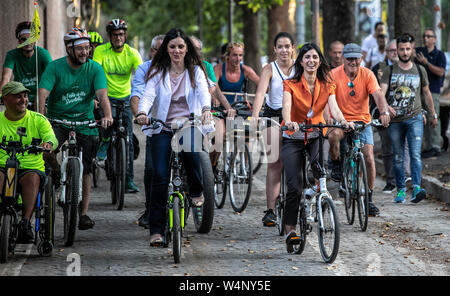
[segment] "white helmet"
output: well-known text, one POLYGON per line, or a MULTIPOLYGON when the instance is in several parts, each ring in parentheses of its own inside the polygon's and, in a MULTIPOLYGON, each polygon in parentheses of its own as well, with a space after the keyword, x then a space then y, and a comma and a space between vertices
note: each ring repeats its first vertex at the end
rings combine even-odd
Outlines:
POLYGON ((72 46, 77 45, 76 42, 79 41, 83 41, 79 43, 82 43, 86 41, 90 42, 91 37, 90 36, 85 29, 74 27, 68 32, 64 35, 64 42, 66 46, 72 46))

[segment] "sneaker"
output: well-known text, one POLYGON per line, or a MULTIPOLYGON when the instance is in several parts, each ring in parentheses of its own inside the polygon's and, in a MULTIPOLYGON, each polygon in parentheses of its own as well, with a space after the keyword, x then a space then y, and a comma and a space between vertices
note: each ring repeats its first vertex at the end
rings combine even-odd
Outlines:
POLYGON ((395 185, 389 184, 385 184, 387 185, 383 188, 382 192, 387 194, 391 194, 396 187, 395 185))
POLYGON ((263 218, 262 219, 263 225, 267 227, 272 227, 276 225, 276 216, 273 210, 271 209, 267 209, 269 210, 264 211, 265 214, 263 218))
POLYGON ((102 140, 100 145, 98 149, 97 155, 97 159, 100 161, 101 161, 105 160, 107 156, 107 152, 109 147, 109 141, 106 141, 102 140))
POLYGON ((136 184, 133 183, 133 181, 129 181, 127 184, 126 188, 125 189, 126 193, 135 193, 140 192, 140 191, 136 184))
POLYGON ((436 157, 440 155, 440 153, 439 149, 433 148, 432 149, 422 152, 422 158, 425 158, 436 157))
POLYGON ((415 187, 414 185, 413 194, 412 192, 411 202, 416 203, 420 202, 422 200, 426 197, 426 190, 416 185, 415 187))
POLYGON ((395 199, 394 200, 395 203, 404 203, 405 201, 405 191, 406 190, 403 189, 399 190, 397 195, 395 199))
POLYGON ((380 211, 379 210, 375 205, 373 202, 369 202, 369 204, 368 215, 374 217, 379 216, 380 211))
POLYGON ((343 178, 342 176, 342 172, 340 162, 338 161, 333 161, 333 167, 331 173, 331 179, 336 182, 341 182, 343 178))
POLYGON ((78 228, 81 230, 85 230, 90 229, 94 227, 95 223, 93 220, 91 220, 89 216, 85 215, 81 216, 80 216, 78 228))
POLYGON ((25 219, 24 219, 18 224, 19 229, 17 243, 24 244, 29 244, 33 243, 34 239, 34 236, 31 224, 29 220, 25 219))
POLYGON ((145 228, 145 229, 149 229, 149 214, 147 209, 143 214, 138 220, 138 225, 145 228))

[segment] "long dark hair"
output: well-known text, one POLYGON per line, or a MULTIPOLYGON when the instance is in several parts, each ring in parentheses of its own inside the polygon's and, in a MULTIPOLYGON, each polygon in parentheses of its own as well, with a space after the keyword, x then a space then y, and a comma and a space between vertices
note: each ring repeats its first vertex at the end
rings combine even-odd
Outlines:
POLYGON ((191 39, 179 28, 173 28, 166 33, 162 43, 159 49, 153 59, 150 67, 146 75, 146 82, 157 74, 162 72, 162 77, 164 77, 170 67, 171 63, 170 57, 168 53, 168 44, 170 41, 179 37, 185 41, 187 47, 187 51, 184 60, 184 64, 188 71, 191 85, 194 89, 196 87, 195 78, 195 66, 199 66, 203 71, 206 79, 206 73, 203 62, 197 51, 192 43, 191 39))
POLYGON ((329 82, 329 73, 331 68, 320 49, 316 44, 312 43, 305 43, 301 48, 298 56, 293 66, 295 70, 295 74, 292 79, 298 82, 300 81, 302 76, 304 72, 304 69, 301 63, 303 56, 309 51, 313 49, 318 53, 321 63, 317 71, 317 77, 320 81, 325 83, 329 82))

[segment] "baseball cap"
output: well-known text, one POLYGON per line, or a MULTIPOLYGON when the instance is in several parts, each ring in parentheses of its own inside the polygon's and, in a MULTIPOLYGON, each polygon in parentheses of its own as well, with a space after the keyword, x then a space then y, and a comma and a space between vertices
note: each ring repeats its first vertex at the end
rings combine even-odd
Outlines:
POLYGON ((2 96, 5 96, 9 94, 18 94, 24 92, 30 92, 30 90, 24 87, 24 85, 20 82, 15 81, 11 81, 4 85, 2 89, 2 96))
POLYGON ((362 56, 362 51, 360 46, 354 43, 349 43, 344 46, 343 53, 344 58, 361 58, 362 56))

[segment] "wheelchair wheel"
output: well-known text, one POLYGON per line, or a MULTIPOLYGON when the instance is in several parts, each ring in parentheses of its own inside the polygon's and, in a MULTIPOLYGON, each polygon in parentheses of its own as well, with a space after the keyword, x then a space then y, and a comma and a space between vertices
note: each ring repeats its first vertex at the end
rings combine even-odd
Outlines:
POLYGON ((44 245, 41 248, 42 254, 39 250, 39 246, 38 247, 39 254, 43 256, 50 255, 52 251, 53 247, 55 243, 55 218, 56 204, 55 200, 56 200, 52 176, 48 176, 47 185, 45 189, 44 196, 44 240, 38 245, 44 245))

